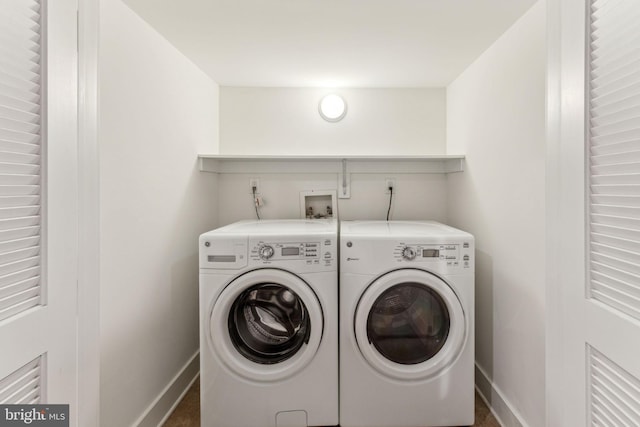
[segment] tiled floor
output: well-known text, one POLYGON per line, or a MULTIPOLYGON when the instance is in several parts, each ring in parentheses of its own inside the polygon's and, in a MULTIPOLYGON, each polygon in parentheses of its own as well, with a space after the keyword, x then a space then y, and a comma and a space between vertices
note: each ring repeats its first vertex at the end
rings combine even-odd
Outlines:
MULTIPOLYGON (((163 427, 200 427, 200 412, 199 397, 200 387, 199 380, 197 380, 169 418, 163 427)), ((473 427, 499 427, 498 423, 485 404, 476 393, 475 420, 473 427)))

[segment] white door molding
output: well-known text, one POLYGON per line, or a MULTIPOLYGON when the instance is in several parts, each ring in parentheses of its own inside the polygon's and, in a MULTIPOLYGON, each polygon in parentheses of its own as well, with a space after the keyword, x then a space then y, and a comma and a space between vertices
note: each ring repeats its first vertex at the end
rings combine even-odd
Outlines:
POLYGON ((98 118, 98 62, 99 28, 99 0, 79 0, 78 24, 79 38, 78 48, 79 60, 79 122, 78 126, 79 144, 78 150, 79 172, 79 243, 78 300, 78 426, 98 426, 100 418, 99 410, 100 404, 100 264, 100 196, 99 173, 98 118))
POLYGON ((581 306, 570 301, 584 300, 585 266, 585 62, 586 49, 585 42, 587 0, 547 0, 548 14, 547 132, 547 147, 546 220, 547 224, 546 349, 546 390, 547 426, 585 425, 585 395, 572 392, 578 387, 584 391, 584 371, 577 373, 576 364, 584 366, 584 347, 580 354, 574 352, 581 347, 578 342, 585 339, 570 332, 581 329, 578 324, 584 319, 584 312, 577 312, 581 306), (582 419, 571 419, 577 413, 582 419))

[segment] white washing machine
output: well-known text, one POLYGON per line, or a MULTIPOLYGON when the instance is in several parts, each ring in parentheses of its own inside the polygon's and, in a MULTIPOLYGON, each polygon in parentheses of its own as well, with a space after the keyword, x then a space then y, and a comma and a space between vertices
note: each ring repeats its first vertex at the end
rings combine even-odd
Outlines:
POLYGON ((200 310, 201 418, 203 427, 286 427, 329 426, 338 425, 338 351, 337 222, 333 220, 263 220, 238 222, 201 235, 199 240, 200 266, 200 310))
POLYGON ((342 427, 468 426, 474 422, 474 238, 469 234, 436 222, 390 221, 342 221, 340 239, 340 420, 342 427))

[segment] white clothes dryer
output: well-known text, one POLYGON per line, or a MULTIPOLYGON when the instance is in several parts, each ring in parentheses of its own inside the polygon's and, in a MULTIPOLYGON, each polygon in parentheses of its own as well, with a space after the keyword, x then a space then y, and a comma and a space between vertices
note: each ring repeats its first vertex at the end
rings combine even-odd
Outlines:
POLYGON ((199 241, 200 284, 201 418, 203 427, 260 427, 329 426, 338 425, 338 349, 337 222, 333 220, 264 220, 238 222, 201 235, 199 241))
POLYGON ((343 427, 382 427, 465 426, 474 424, 474 238, 469 234, 436 222, 394 221, 342 221, 340 236, 340 422, 343 427))

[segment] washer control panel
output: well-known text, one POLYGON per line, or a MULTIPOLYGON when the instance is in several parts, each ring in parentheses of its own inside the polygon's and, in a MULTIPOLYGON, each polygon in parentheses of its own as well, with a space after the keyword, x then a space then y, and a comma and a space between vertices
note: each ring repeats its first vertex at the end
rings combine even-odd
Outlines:
POLYGON ((261 242, 252 248, 250 257, 255 260, 260 259, 264 261, 269 260, 275 261, 280 260, 320 259, 321 246, 320 242, 280 242, 276 243, 272 242, 261 242))
POLYGON ((268 264, 280 262, 295 261, 310 265, 322 265, 327 266, 334 265, 336 260, 334 239, 320 239, 313 241, 261 241, 253 242, 250 250, 249 257, 252 262, 258 262, 264 264, 268 264))
POLYGON ((257 240, 249 241, 248 248, 246 243, 240 243, 213 241, 206 239, 201 240, 200 259, 200 268, 229 269, 238 269, 253 265, 267 266, 265 265, 282 266, 288 268, 294 265, 302 271, 322 271, 335 269, 337 265, 337 251, 335 238, 318 238, 318 240, 308 241, 293 241, 257 240))

